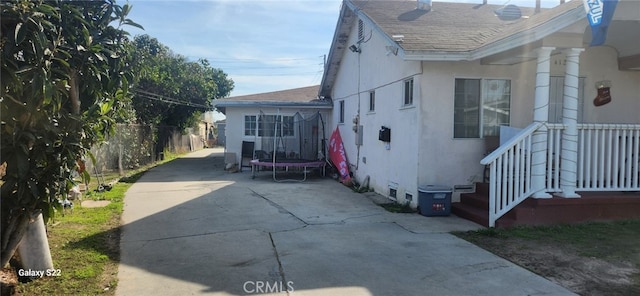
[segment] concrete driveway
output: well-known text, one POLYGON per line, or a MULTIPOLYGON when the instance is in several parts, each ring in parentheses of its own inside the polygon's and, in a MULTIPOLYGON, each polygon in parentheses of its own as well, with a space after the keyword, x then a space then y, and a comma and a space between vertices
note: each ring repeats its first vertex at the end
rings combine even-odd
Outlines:
POLYGON ((186 295, 209 294, 215 295, 276 294, 305 295, 571 295, 570 291, 452 235, 449 231, 477 229, 477 225, 456 217, 425 217, 415 214, 399 214, 386 212, 365 195, 355 193, 333 180, 314 177, 303 183, 274 183, 267 172, 253 180, 250 172, 231 174, 223 171, 222 149, 205 149, 152 169, 130 188, 125 197, 120 262, 116 295, 186 295))

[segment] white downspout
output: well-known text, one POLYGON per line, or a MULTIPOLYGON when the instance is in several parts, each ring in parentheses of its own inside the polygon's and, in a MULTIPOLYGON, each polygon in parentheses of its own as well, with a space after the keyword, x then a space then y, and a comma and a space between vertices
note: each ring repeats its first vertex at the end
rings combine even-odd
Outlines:
POLYGON ((532 196, 535 198, 551 198, 552 196, 546 192, 545 177, 546 173, 547 145, 547 128, 545 124, 548 120, 549 95, 550 73, 550 56, 555 47, 543 47, 538 50, 534 110, 533 118, 534 122, 539 122, 544 124, 532 134, 532 158, 531 181, 531 188, 536 191, 532 196))

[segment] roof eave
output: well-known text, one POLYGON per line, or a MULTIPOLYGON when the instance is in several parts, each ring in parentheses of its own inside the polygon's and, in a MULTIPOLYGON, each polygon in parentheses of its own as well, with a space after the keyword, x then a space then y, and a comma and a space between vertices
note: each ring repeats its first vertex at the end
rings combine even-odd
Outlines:
POLYGON ((262 107, 299 108, 307 108, 328 109, 332 109, 332 102, 323 100, 319 101, 313 102, 280 102, 250 101, 229 101, 218 103, 214 106, 218 109, 230 107, 262 107))
POLYGON ((344 53, 346 45, 339 46, 343 43, 340 39, 342 37, 343 33, 346 34, 348 40, 348 31, 350 28, 353 20, 346 17, 353 17, 348 15, 349 12, 347 7, 343 2, 337 22, 330 50, 324 69, 323 75, 320 86, 318 96, 321 97, 330 97, 331 90, 333 82, 337 73, 340 61, 338 60, 344 53))
POLYGON ((324 97, 330 96, 331 88, 337 74, 337 68, 332 67, 334 63, 338 56, 342 57, 347 46, 340 47, 336 45, 340 43, 338 39, 340 34, 346 32, 348 38, 354 17, 362 19, 366 26, 373 28, 381 37, 385 39, 387 43, 398 47, 400 52, 399 55, 403 54, 403 50, 401 46, 383 31, 369 16, 365 14, 354 4, 349 0, 344 0, 341 11, 334 34, 334 38, 330 47, 330 51, 320 87, 319 96, 324 97), (345 17, 346 13, 352 13, 353 15, 349 22, 345 21, 345 17))
POLYGON ((469 61, 474 59, 472 56, 472 52, 460 52, 438 51, 403 51, 403 55, 400 57, 407 61, 469 61))

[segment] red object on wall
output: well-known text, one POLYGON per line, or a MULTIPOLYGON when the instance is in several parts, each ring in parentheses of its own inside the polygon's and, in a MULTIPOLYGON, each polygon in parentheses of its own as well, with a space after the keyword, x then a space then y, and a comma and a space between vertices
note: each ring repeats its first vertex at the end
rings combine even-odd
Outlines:
POLYGON ((343 143, 338 127, 337 126, 335 130, 332 134, 329 141, 329 156, 331 160, 338 170, 340 175, 340 181, 344 183, 349 181, 350 183, 351 179, 347 159, 343 143))

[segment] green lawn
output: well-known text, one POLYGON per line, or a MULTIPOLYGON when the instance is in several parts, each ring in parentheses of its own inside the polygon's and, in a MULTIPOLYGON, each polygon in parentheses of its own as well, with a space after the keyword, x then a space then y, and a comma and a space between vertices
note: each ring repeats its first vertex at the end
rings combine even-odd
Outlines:
MULTIPOLYGON (((107 200, 111 203, 104 207, 91 208, 79 206, 77 200, 72 210, 68 209, 63 213, 58 213, 54 219, 47 225, 49 243, 55 269, 60 269, 60 276, 53 276, 40 278, 27 283, 19 283, 15 291, 20 295, 94 295, 99 294, 114 295, 117 282, 117 272, 119 260, 120 226, 120 220, 123 208, 123 201, 126 190, 150 167, 146 167, 127 177, 122 178, 113 186, 112 190, 99 193, 95 191, 95 186, 89 188, 88 194, 83 195, 83 200, 107 200)), ((176 156, 170 156, 163 163, 176 158, 176 156)))

